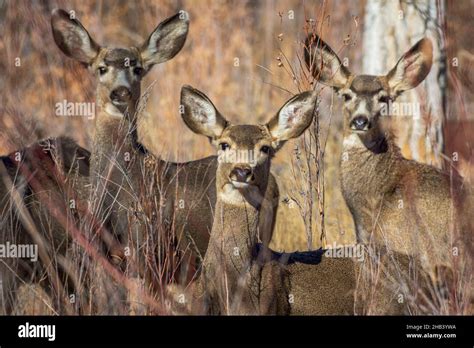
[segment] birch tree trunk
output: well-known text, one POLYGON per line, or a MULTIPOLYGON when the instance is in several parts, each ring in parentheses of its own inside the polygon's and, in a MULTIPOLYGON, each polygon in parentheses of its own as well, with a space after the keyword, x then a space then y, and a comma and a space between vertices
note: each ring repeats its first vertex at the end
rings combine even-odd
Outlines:
POLYGON ((426 79, 418 88, 406 92, 397 101, 406 103, 420 110, 419 116, 403 117, 393 117, 397 129, 398 143, 404 155, 415 160, 441 167, 444 147, 443 132, 443 123, 445 119, 446 105, 446 59, 444 33, 445 4, 443 0, 427 0, 409 1, 387 0, 367 0, 364 25, 363 42, 363 73, 368 74, 379 75, 386 74, 396 63, 402 54, 424 36, 430 37, 433 44, 433 65, 431 71, 426 79))

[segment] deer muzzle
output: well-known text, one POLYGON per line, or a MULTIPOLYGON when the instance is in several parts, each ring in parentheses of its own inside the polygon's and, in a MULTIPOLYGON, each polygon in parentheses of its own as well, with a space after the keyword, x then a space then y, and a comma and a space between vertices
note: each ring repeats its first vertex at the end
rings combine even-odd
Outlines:
POLYGON ((245 187, 253 183, 254 179, 253 171, 251 167, 247 165, 239 165, 234 167, 230 173, 229 178, 232 183, 235 187, 245 187))
POLYGON ((368 117, 364 115, 358 115, 353 118, 350 122, 350 127, 352 130, 361 131, 366 131, 371 128, 370 127, 371 125, 368 117))
POLYGON ((116 88, 110 93, 110 99, 114 105, 122 105, 126 104, 130 101, 131 97, 131 93, 130 89, 124 86, 120 86, 116 88))

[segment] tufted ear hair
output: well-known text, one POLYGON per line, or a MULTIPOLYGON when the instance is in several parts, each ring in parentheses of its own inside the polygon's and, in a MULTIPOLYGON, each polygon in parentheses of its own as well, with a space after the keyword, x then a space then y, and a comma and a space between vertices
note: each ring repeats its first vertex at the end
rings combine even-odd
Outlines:
POLYGON ((275 148, 277 149, 281 147, 286 140, 298 137, 308 128, 312 121, 316 105, 317 97, 315 92, 311 91, 308 91, 303 93, 299 94, 288 100, 278 112, 266 125, 276 144, 275 148))
POLYGON ((156 64, 162 63, 171 59, 182 49, 187 37, 189 26, 189 20, 187 12, 181 10, 180 12, 171 17, 168 18, 159 24, 142 46, 140 50, 142 58, 147 69, 156 64))
POLYGON ((220 137, 224 129, 227 127, 228 123, 226 119, 222 116, 211 101, 205 94, 190 86, 186 85, 182 87, 181 94, 181 104, 184 109, 182 116, 184 123, 194 132, 206 136, 212 140, 220 137))
POLYGON ((100 50, 100 46, 94 41, 82 24, 69 13, 61 9, 53 9, 51 19, 51 24, 54 41, 64 54, 86 65, 90 65, 98 54, 100 50))
POLYGON ((392 70, 386 76, 389 87, 393 96, 397 96, 407 90, 414 88, 424 80, 430 71, 432 65, 433 53, 433 47, 430 39, 424 38, 419 41, 408 51, 403 55, 392 70))
POLYGON ((305 53, 304 51, 305 62, 313 77, 322 83, 337 89, 339 89, 345 86, 350 76, 350 72, 341 62, 337 55, 320 37, 315 34, 310 34, 305 41, 305 53))

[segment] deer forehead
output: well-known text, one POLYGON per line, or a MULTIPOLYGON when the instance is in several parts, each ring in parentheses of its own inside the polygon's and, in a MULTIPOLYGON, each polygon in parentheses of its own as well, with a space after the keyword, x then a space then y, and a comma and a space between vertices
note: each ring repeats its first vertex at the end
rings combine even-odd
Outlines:
POLYGON ((95 61, 95 65, 103 64, 119 69, 125 69, 130 67, 137 66, 141 65, 141 57, 137 48, 132 48, 128 49, 124 48, 102 48, 99 53, 95 61))
POLYGON ((339 94, 348 94, 352 96, 352 100, 344 104, 344 109, 353 115, 356 114, 368 114, 379 110, 378 100, 381 96, 385 96, 389 94, 388 85, 384 76, 361 75, 357 75, 348 81, 348 84, 346 88, 340 90, 339 94))
POLYGON ((220 138, 222 139, 226 139, 233 143, 235 147, 242 148, 252 148, 256 145, 265 142, 271 142, 271 136, 266 128, 262 126, 254 125, 231 125, 224 130, 220 138))
POLYGON ((387 89, 387 86, 382 76, 363 75, 359 75, 354 77, 349 87, 351 91, 358 95, 368 96, 372 96, 377 94, 387 89))

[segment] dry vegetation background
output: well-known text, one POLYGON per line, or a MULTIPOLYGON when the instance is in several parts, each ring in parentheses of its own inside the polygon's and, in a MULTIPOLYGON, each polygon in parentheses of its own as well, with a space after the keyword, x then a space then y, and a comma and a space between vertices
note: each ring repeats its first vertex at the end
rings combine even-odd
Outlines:
MULTIPOLYGON (((94 121, 84 117, 62 118, 55 116, 54 105, 64 99, 73 102, 93 102, 95 97, 94 79, 89 72, 77 63, 65 57, 54 44, 49 23, 51 9, 58 7, 76 11, 76 15, 100 45, 140 45, 160 21, 182 9, 188 11, 191 21, 188 39, 182 51, 172 60, 154 68, 146 78, 143 90, 152 87, 145 120, 140 126, 140 134, 145 145, 164 158, 175 161, 193 160, 212 154, 213 150, 206 140, 190 132, 181 121, 178 111, 180 87, 189 84, 207 93, 222 113, 235 123, 250 123, 263 122, 273 115, 291 95, 311 86, 302 77, 305 73, 297 56, 301 54, 307 20, 328 18, 324 27, 325 39, 345 57, 349 58, 352 71, 362 73, 362 39, 365 1, 309 1, 289 0, 279 1, 167 0, 151 1, 0 1, 0 85, 2 90, 0 108, 0 153, 5 154, 42 138, 68 134, 86 148, 91 149, 94 121), (349 34, 353 45, 343 46, 349 34), (15 58, 20 58, 20 66, 15 66, 15 58)), ((474 158, 472 137, 474 133, 473 116, 473 55, 472 30, 465 29, 473 24, 473 1, 447 1, 447 60, 459 56, 460 68, 452 68, 449 63, 447 120, 445 126, 446 153, 461 152, 461 168, 466 175, 470 175, 470 163, 474 158)), ((320 108, 321 143, 327 141, 325 158, 325 222, 328 243, 352 243, 354 239, 353 223, 340 193, 338 171, 342 133, 341 103, 326 89, 320 108)), ((273 245, 276 249, 289 251, 308 248, 303 219, 293 199, 301 198, 301 183, 292 170, 297 164, 297 155, 303 143, 298 139, 278 153, 273 170, 278 178, 282 198, 273 245)), ((313 247, 319 246, 319 221, 316 217, 313 229, 313 247)), ((318 217, 316 205, 314 216, 318 217)))

